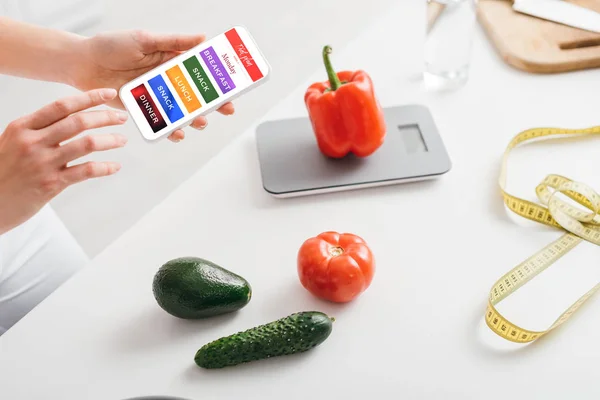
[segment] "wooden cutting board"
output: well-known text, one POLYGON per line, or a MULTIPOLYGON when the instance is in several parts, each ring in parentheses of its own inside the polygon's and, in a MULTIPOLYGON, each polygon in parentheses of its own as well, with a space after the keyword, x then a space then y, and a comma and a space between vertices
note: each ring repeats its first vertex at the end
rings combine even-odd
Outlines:
MULTIPOLYGON (((525 71, 535 73, 554 73, 600 67, 600 34, 586 31, 515 12, 512 8, 512 0, 479 0, 478 7, 478 19, 500 55, 508 64, 525 71)), ((600 12, 600 0, 567 0, 571 2, 588 8, 600 12)))

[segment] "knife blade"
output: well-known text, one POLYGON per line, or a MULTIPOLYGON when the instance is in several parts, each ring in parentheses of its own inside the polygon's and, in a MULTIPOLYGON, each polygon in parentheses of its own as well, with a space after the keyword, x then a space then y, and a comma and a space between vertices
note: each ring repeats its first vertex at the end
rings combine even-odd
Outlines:
POLYGON ((578 5, 561 0, 514 0, 512 7, 514 11, 529 15, 561 24, 600 34, 600 13, 578 5))

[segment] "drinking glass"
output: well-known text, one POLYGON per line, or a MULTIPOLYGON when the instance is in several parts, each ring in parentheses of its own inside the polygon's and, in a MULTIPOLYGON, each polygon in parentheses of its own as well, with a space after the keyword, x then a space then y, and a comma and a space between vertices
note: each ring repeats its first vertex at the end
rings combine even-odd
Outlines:
POLYGON ((424 54, 424 79, 426 84, 453 88, 461 86, 467 81, 471 56, 472 41, 476 20, 476 12, 477 0, 427 0, 427 27, 424 54))

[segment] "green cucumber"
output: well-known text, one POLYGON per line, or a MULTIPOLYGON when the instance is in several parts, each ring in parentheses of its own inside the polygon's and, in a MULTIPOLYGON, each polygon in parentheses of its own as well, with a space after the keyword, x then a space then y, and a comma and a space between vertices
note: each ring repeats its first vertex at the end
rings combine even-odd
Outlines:
POLYGON ((312 311, 313 312, 299 312, 278 320, 259 326, 210 342, 199 349, 195 355, 194 360, 198 366, 207 369, 216 369, 268 358, 304 352, 316 347, 328 338, 332 330, 332 323, 335 319, 329 317, 324 313, 312 311))

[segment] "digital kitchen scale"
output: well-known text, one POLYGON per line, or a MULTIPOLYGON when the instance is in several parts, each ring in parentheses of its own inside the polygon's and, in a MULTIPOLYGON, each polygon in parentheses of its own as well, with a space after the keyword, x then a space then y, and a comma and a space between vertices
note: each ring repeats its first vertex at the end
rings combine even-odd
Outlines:
POLYGON ((365 158, 349 155, 341 159, 328 158, 319 151, 310 121, 307 117, 263 122, 257 127, 256 134, 257 148, 263 187, 270 194, 277 197, 293 197, 395 184, 435 178, 449 171, 451 167, 451 162, 429 110, 422 105, 407 105, 383 109, 388 130, 384 143, 376 152, 365 158))

